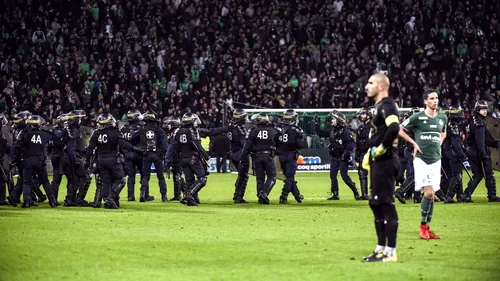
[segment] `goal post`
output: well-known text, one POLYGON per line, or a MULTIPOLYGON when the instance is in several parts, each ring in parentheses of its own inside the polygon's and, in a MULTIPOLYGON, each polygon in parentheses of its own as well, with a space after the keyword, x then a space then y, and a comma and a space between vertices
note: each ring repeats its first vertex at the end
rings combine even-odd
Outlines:
MULTIPOLYGON (((297 161, 298 166, 297 171, 330 171, 330 158, 328 148, 329 142, 329 138, 321 138, 315 134, 314 117, 317 115, 320 119, 320 127, 323 129, 331 129, 331 117, 330 113, 334 110, 344 113, 347 119, 346 125, 353 133, 353 137, 355 137, 355 132, 359 125, 356 114, 361 108, 345 109, 294 109, 299 114, 299 126, 303 129, 306 136, 307 146, 300 151, 300 155, 297 161)), ((277 124, 281 122, 283 115, 287 108, 280 109, 245 109, 249 116, 260 113, 267 113, 272 123, 277 124)), ((354 171, 358 169, 355 162, 353 153, 352 161, 350 163, 349 170, 354 171)), ((411 108, 399 108, 400 115, 411 110, 411 108)))

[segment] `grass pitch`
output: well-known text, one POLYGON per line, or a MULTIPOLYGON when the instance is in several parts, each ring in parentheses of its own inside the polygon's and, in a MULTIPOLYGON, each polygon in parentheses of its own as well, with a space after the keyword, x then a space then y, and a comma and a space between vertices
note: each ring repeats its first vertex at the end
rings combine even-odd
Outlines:
MULTIPOLYGON (((207 186, 200 193, 202 204, 196 207, 188 207, 174 202, 160 203, 156 180, 152 180, 151 189, 157 200, 148 203, 122 202, 121 210, 112 210, 85 208, 63 208, 50 209, 47 203, 27 210, 8 206, 0 208, 0 280, 250 280, 461 280, 500 280, 500 203, 486 203, 486 190, 483 183, 478 187, 474 197, 477 203, 448 205, 436 203, 432 228, 443 239, 423 242, 419 237, 420 206, 410 203, 403 205, 396 203, 400 222, 397 247, 399 262, 391 264, 372 264, 361 262, 362 257, 374 249, 376 240, 372 214, 366 201, 354 201, 351 191, 342 183, 340 193, 341 201, 327 201, 330 182, 328 173, 299 173, 297 177, 300 188, 305 197, 304 203, 298 204, 289 196, 290 205, 277 205, 282 183, 278 182, 271 195, 271 206, 256 205, 254 177, 249 181, 246 197, 252 203, 244 205, 233 205, 232 198, 236 174, 210 174, 207 186)), ((172 184, 168 180, 169 197, 172 193, 172 184)), ((86 199, 93 197, 93 187, 86 199)), ((126 198, 126 188, 121 196, 126 198)), ((358 174, 351 173, 354 180, 358 174)))

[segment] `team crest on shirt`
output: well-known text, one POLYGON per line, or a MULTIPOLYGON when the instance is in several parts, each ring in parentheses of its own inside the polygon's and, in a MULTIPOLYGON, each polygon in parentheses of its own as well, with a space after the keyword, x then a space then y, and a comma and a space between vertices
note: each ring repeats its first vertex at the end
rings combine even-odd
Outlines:
POLYGON ((442 120, 440 118, 439 123, 439 125, 442 126, 444 125, 442 120))

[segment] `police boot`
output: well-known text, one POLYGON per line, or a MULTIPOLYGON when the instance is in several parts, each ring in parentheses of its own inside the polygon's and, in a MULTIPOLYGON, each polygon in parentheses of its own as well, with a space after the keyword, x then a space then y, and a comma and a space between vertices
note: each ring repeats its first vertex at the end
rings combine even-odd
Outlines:
POLYGON ((394 195, 398 200, 401 204, 406 204, 406 199, 404 195, 404 190, 403 192, 402 188, 399 188, 395 190, 394 195))
POLYGON ((176 174, 175 176, 174 174, 174 197, 171 198, 170 201, 180 201, 181 197, 181 186, 180 175, 176 174))
POLYGON ((466 203, 470 203, 475 202, 471 199, 471 195, 470 193, 466 191, 467 192, 464 192, 461 198, 461 201, 466 203))
POLYGON ((144 188, 141 188, 140 193, 140 202, 146 202, 146 192, 144 188))
POLYGON ((11 195, 7 196, 7 200, 10 205, 14 207, 16 207, 19 202, 16 201, 13 197, 14 196, 9 196, 11 195))
POLYGON ((281 195, 279 199, 279 204, 288 204, 288 202, 286 196, 282 195, 281 195))
POLYGON ((99 208, 101 207, 101 203, 102 199, 101 190, 99 189, 97 189, 96 192, 94 199, 94 201, 89 205, 92 206, 94 208, 99 208))
POLYGON ((456 192, 456 198, 457 203, 462 203, 463 192, 463 188, 461 180, 459 183, 457 181, 456 192))
POLYGON ((446 199, 446 197, 443 191, 444 190, 438 190, 435 194, 437 198, 441 201, 445 201, 446 199))
POLYGON ((258 196, 259 200, 259 204, 264 204, 268 205, 270 202, 267 194, 263 191, 259 192, 258 196))
POLYGON ((107 209, 119 209, 118 205, 116 203, 111 197, 108 197, 104 199, 104 208, 107 209))
POLYGON ((38 197, 37 202, 41 203, 47 200, 47 196, 43 194, 40 194, 42 195, 38 197))
POLYGON ((499 198, 496 194, 496 186, 495 179, 493 174, 489 174, 486 176, 485 183, 487 189, 488 197, 488 202, 500 202, 500 196, 499 198))
POLYGON ((414 194, 414 203, 421 203, 422 198, 421 197, 421 192, 419 191, 415 191, 414 194))
POLYGON ((49 195, 49 203, 50 207, 54 208, 58 206, 59 204, 56 199, 55 196, 51 195, 49 195))
POLYGON ((334 191, 336 192, 332 192, 332 196, 326 200, 339 200, 339 198, 338 191, 334 191))
POLYGON ((168 202, 168 200, 166 195, 162 195, 162 202, 168 202))
POLYGON ((30 202, 24 201, 21 206, 21 208, 30 208, 32 205, 30 202))

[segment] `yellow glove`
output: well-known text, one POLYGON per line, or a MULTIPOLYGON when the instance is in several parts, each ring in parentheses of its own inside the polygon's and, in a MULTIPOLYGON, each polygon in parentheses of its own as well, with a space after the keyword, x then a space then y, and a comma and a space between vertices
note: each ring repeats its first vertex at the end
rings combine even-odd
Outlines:
POLYGON ((376 147, 372 147, 369 152, 370 154, 371 162, 373 162, 381 156, 388 150, 382 146, 384 145, 380 145, 376 147))
POLYGON ((370 171, 371 166, 370 165, 370 157, 368 151, 364 156, 362 162, 362 168, 368 171, 370 171))

